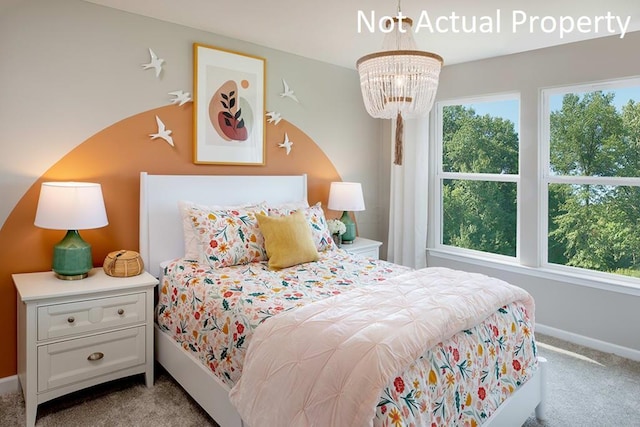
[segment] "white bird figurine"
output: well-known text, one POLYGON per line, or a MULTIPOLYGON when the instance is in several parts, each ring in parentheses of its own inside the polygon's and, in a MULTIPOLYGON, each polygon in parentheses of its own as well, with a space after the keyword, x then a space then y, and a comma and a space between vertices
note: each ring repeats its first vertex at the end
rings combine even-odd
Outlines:
POLYGON ((178 91, 168 92, 169 95, 175 97, 169 101, 173 104, 178 104, 178 106, 181 106, 188 102, 192 101, 192 99, 189 92, 185 92, 181 90, 178 91))
POLYGON ((165 128, 165 125, 160 118, 156 114, 156 120, 158 128, 158 132, 154 134, 150 134, 151 140, 158 138, 164 139, 169 145, 174 146, 173 138, 169 135, 173 132, 165 128))
POLYGON ((270 123, 274 123, 272 124, 277 125, 280 121, 282 118, 280 113, 274 111, 272 112, 268 112, 266 113, 267 117, 270 117, 266 120, 270 123))
POLYGON ((283 84, 284 88, 284 92, 279 95, 282 97, 286 97, 290 98, 296 102, 299 102, 292 89, 290 89, 288 85, 284 79, 282 79, 283 84))
POLYGON ((285 138, 284 142, 279 144, 278 146, 286 149, 286 155, 289 155, 291 151, 293 143, 293 142, 288 139, 288 135, 285 131, 285 138))
POLYGON ((162 70, 162 64, 164 63, 164 59, 158 58, 156 54, 153 52, 151 48, 149 48, 149 51, 151 59, 149 63, 145 64, 142 64, 143 69, 148 70, 146 69, 154 68, 156 77, 159 77, 162 70))

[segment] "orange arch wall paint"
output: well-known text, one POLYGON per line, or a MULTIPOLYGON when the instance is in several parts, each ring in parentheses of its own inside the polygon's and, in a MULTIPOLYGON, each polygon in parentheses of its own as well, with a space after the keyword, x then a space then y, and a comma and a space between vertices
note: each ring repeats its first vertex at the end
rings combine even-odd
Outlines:
MULTIPOLYGON (((181 107, 170 105, 145 112, 125 119, 101 131, 78 146, 53 166, 31 186, 9 215, 0 232, 0 324, 4 326, 0 356, 0 379, 17 373, 16 316, 16 293, 11 277, 12 273, 44 271, 51 270, 52 246, 64 236, 64 232, 37 228, 33 225, 41 183, 45 181, 90 181, 102 184, 109 225, 101 229, 81 231, 82 236, 92 245, 94 266, 100 266, 108 252, 124 248, 138 250, 139 211, 139 173, 144 171, 155 174, 252 175, 308 175, 308 196, 310 204, 320 201, 326 206, 330 182, 342 180, 332 163, 311 138, 289 122, 282 120, 278 125, 266 124, 266 166, 193 165, 192 103, 181 107), (156 113, 172 132, 175 148, 160 139, 151 140, 148 135, 156 131, 156 113), (277 146, 284 140, 285 130, 294 144, 288 157, 284 149, 277 146)), ((327 211, 327 217, 336 217, 339 213, 327 211)))

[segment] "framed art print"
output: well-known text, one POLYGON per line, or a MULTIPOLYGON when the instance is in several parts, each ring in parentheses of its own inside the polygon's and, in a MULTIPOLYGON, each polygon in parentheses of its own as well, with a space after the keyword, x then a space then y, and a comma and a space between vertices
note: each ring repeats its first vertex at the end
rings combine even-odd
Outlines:
POLYGON ((194 48, 194 164, 220 164, 265 165, 265 125, 266 117, 264 113, 265 95, 265 59, 195 43, 194 48))

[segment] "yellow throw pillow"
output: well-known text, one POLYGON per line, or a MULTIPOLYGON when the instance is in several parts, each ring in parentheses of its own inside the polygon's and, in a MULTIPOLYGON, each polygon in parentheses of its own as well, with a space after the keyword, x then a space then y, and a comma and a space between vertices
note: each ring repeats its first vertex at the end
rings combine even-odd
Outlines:
POLYGON ((319 258, 306 217, 302 211, 296 211, 290 215, 278 217, 268 216, 260 214, 256 214, 260 230, 264 236, 269 268, 274 269, 280 269, 307 262, 315 261, 319 258))

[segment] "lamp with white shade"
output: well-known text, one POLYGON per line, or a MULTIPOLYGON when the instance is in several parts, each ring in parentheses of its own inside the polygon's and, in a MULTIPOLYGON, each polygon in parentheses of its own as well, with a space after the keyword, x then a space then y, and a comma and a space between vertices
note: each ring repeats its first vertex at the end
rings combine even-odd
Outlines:
POLYGON ((54 246, 52 268, 56 276, 61 279, 70 280, 84 279, 93 266, 91 251, 91 245, 82 239, 78 230, 99 228, 108 225, 101 185, 96 183, 78 182, 42 182, 35 220, 35 225, 41 228, 59 230, 67 230, 65 237, 54 246))
POLYGON ((343 244, 350 244, 356 239, 356 229, 355 224, 348 213, 351 211, 365 211, 365 207, 361 183, 352 182, 332 182, 330 188, 328 204, 328 209, 339 211, 344 211, 340 220, 346 225, 346 231, 341 236, 343 244))

